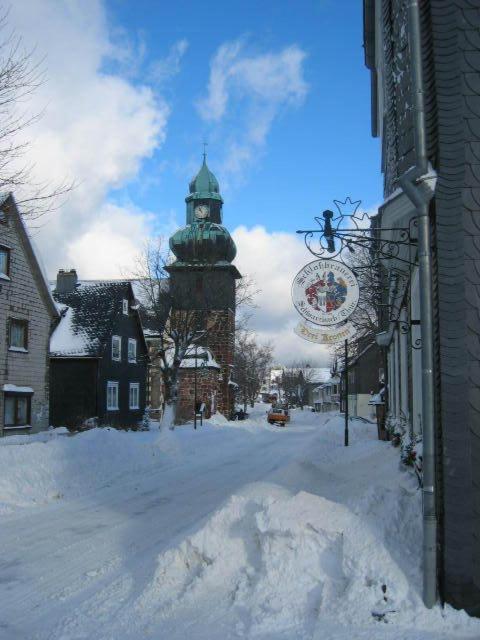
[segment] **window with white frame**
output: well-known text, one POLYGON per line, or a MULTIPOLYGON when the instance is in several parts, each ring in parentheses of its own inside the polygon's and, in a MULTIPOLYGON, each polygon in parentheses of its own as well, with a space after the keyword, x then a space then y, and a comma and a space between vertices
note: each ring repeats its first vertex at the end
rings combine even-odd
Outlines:
POLYGON ((8 278, 10 269, 10 249, 4 246, 0 246, 0 277, 8 278))
POLYGON ((128 362, 131 363, 136 363, 137 343, 136 339, 129 338, 128 341, 128 362))
POLYGON ((4 429, 12 429, 25 427, 29 427, 31 408, 31 395, 20 394, 16 393, 5 393, 4 400, 4 429))
POLYGON ((117 361, 121 361, 121 337, 119 336, 114 335, 113 337, 112 335, 112 360, 117 361))
POLYGON ((28 320, 10 318, 9 323, 8 339, 9 341, 9 350, 26 352, 28 348, 28 320))
POLYGON ((139 397, 140 383, 130 383, 129 388, 129 408, 132 410, 139 409, 139 397))
POLYGON ((123 299, 122 302, 122 306, 123 314, 128 315, 128 301, 127 299, 123 299))
POLYGON ((107 410, 110 411, 119 410, 119 382, 109 381, 107 383, 107 410))

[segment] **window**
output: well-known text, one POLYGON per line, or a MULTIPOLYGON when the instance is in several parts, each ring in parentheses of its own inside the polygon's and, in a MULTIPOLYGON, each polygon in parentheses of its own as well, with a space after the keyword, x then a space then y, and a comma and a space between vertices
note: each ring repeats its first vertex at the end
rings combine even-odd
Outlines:
POLYGON ((127 299, 123 299, 122 302, 122 306, 123 314, 128 315, 128 301, 127 299))
POLYGON ((107 411, 119 410, 119 382, 107 381, 107 411))
POLYGON ((31 402, 31 395, 15 394, 9 394, 5 393, 4 414, 4 427, 7 429, 12 429, 30 426, 31 402))
POLYGON ((130 383, 129 388, 129 407, 131 410, 135 409, 139 409, 139 397, 140 383, 130 383))
POLYGON ((9 349, 13 351, 27 351, 28 343, 28 322, 24 320, 10 318, 9 335, 9 349))
POLYGON ((10 269, 9 270, 10 264, 10 250, 6 247, 0 245, 0 278, 8 278, 10 269))
POLYGON ((114 336, 116 335, 112 336, 112 360, 117 361, 121 361, 121 337, 119 336, 114 336))
POLYGON ((129 338, 128 341, 128 362, 131 363, 136 363, 136 356, 137 342, 135 339, 129 338))

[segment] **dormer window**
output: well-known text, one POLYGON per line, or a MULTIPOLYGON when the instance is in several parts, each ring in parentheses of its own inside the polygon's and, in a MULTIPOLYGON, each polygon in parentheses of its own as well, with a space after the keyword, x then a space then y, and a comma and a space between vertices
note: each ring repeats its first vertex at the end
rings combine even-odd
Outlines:
POLYGON ((129 311, 128 299, 123 299, 122 302, 122 307, 123 313, 124 315, 128 315, 129 311))
POLYGON ((115 361, 121 361, 121 337, 119 336, 114 335, 113 337, 112 335, 112 360, 115 361))

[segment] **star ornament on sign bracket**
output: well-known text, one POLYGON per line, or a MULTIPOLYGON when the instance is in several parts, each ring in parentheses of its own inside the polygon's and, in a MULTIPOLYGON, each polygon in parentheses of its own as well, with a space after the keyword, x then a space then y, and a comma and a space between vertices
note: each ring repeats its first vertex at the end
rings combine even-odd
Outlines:
POLYGON ((315 260, 302 268, 295 277, 292 286, 292 301, 298 313, 311 323, 322 326, 331 326, 344 322, 356 309, 359 298, 359 287, 357 279, 351 270, 343 263, 333 260, 315 260))

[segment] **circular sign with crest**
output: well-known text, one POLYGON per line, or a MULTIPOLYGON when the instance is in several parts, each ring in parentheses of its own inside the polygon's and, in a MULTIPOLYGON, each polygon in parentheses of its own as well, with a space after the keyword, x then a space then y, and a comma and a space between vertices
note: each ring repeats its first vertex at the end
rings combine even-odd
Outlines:
POLYGON ((337 324, 346 320, 353 312, 358 304, 359 294, 359 287, 357 279, 351 270, 342 263, 334 260, 316 260, 304 266, 295 277, 292 286, 292 298, 295 308, 304 318, 317 325, 328 326, 337 324))

